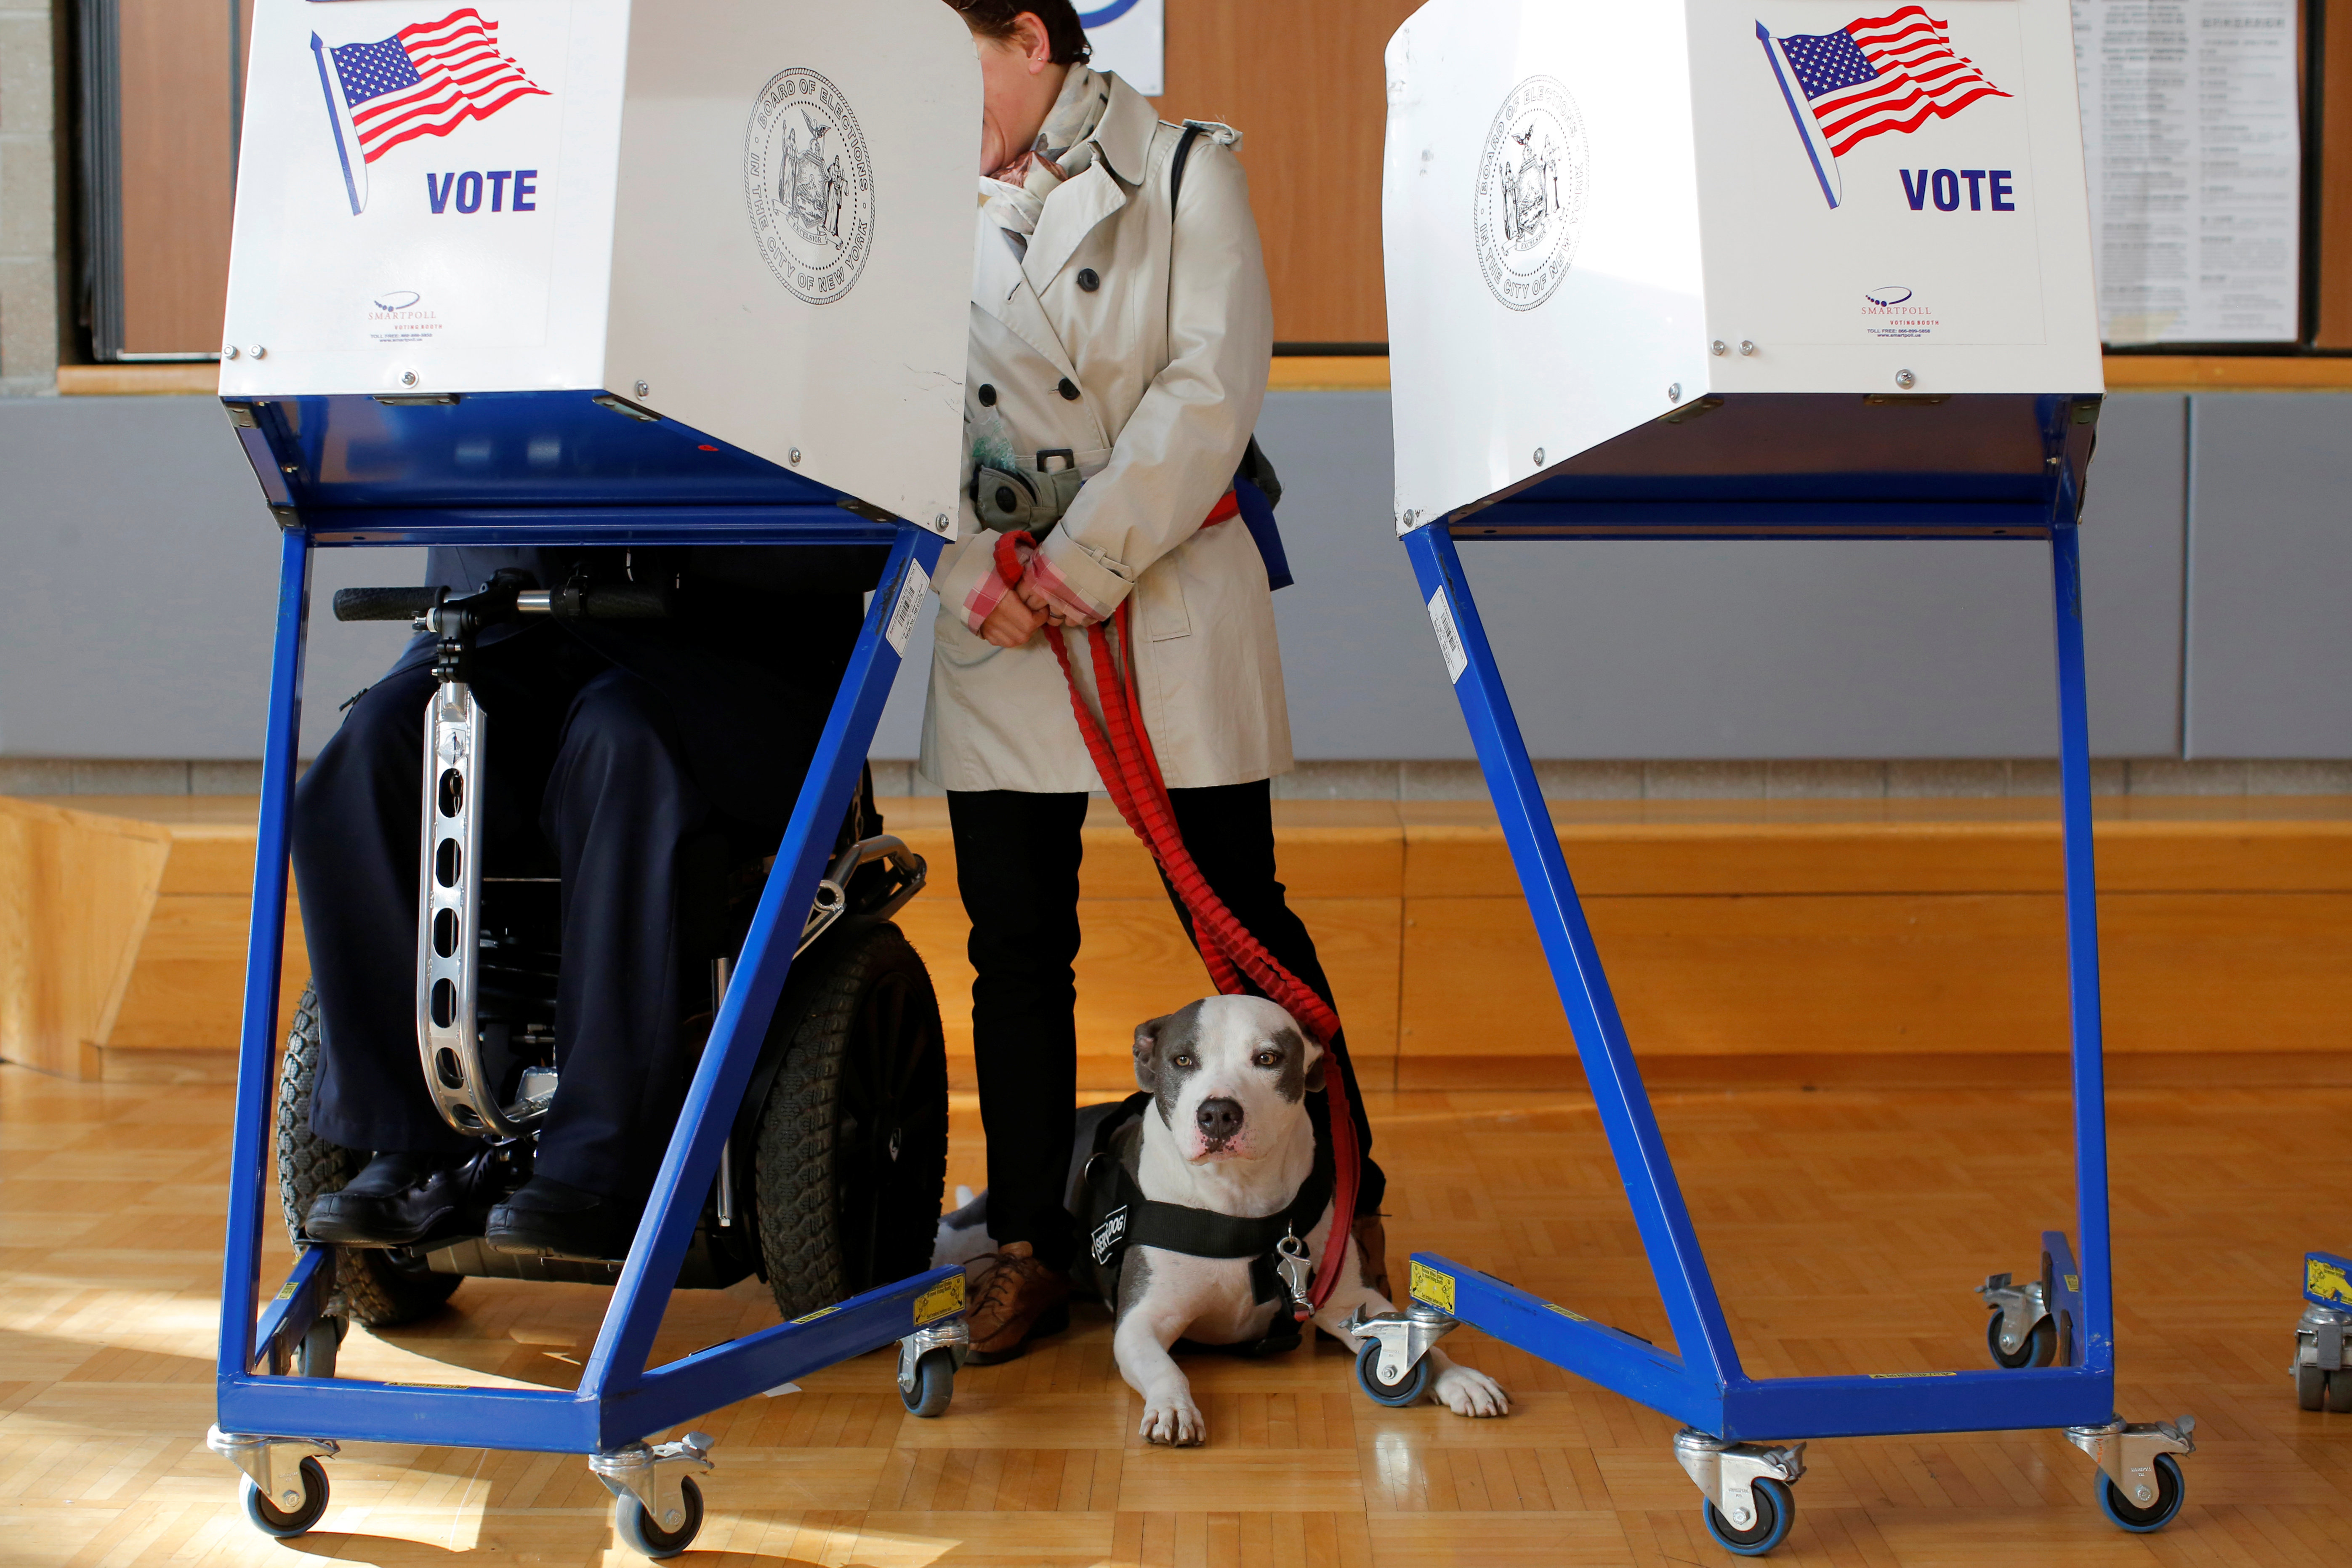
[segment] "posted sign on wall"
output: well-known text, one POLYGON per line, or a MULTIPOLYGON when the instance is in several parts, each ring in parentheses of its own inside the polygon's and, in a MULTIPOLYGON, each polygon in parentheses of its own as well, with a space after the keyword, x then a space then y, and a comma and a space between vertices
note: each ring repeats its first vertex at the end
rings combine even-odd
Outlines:
POLYGON ((1150 97, 1165 92, 1165 0, 1078 0, 1078 14, 1093 52, 1091 63, 1096 68, 1113 71, 1132 88, 1150 97))
POLYGON ((2292 0, 2073 0, 2103 336, 2110 343, 2292 342, 2299 331, 2301 172, 2296 6, 2292 0))

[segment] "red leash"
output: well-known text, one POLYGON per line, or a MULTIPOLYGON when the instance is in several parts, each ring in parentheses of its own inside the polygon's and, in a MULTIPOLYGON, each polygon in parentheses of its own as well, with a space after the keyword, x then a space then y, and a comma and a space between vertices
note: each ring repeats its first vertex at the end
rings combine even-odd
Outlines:
MULTIPOLYGON (((1123 658, 1115 658, 1109 637, 1090 637, 1087 628, 1067 628, 1089 646, 1101 713, 1099 721, 1087 703, 1065 639, 1047 627, 1048 640, 1066 677, 1076 718, 1097 772, 1124 819, 1150 850, 1190 913, 1197 949, 1219 993, 1236 995, 1247 989, 1244 978, 1292 1014, 1335 1058, 1326 1072, 1335 1161, 1333 1241, 1327 1240, 1326 1258, 1335 1266, 1319 1268, 1310 1289, 1311 1308, 1321 1308, 1336 1282, 1352 1223, 1361 1158, 1340 1059, 1340 1019, 1320 995, 1287 970, 1239 921, 1211 888, 1182 842, 1165 783, 1142 720, 1131 649, 1129 603, 1123 600, 1114 616, 1123 658)), ((1027 532, 1000 534, 993 555, 998 573, 1011 590, 1024 575, 1017 547, 1035 542, 1027 532)), ((1237 513, 1238 501, 1229 491, 1202 524, 1208 527, 1237 513)))

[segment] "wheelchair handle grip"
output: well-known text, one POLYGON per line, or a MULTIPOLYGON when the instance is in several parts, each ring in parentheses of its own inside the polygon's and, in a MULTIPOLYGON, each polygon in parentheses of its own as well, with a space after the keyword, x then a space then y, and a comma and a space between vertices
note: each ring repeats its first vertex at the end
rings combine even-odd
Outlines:
POLYGON ((359 587, 338 590, 332 603, 334 617, 339 621, 411 621, 431 610, 439 597, 439 589, 410 586, 406 587, 359 587))
POLYGON ((516 610, 523 616, 546 615, 563 620, 636 620, 667 618, 672 614, 673 595, 667 588, 641 584, 612 584, 589 587, 526 591, 518 595, 516 610))

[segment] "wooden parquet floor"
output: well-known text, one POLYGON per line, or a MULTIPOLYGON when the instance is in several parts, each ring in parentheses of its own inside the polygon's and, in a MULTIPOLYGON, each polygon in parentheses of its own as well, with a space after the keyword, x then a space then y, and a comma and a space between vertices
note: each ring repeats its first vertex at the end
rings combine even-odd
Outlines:
MULTIPOLYGON (((1503 1378, 1518 1405, 1496 1423, 1371 1406, 1331 1346, 1259 1363, 1203 1358, 1190 1367, 1212 1427, 1207 1447, 1155 1451, 1133 1436, 1139 1406, 1112 1368, 1108 1321, 1097 1312, 1021 1363, 964 1372, 944 1419, 904 1415, 882 1353, 698 1422, 718 1437, 709 1521, 688 1563, 928 1568, 928 1564, 1570 1568, 1725 1563, 1669 1450, 1672 1422, 1464 1330, 1448 1346, 1503 1378)), ((250 1530, 231 1469, 205 1450, 228 1104, 222 1089, 68 1082, 0 1067, 0 1563, 61 1568, 289 1563, 304 1557, 377 1564, 623 1563, 604 1496, 579 1458, 352 1444, 331 1465, 333 1506, 312 1535, 281 1545, 250 1530)), ((2303 1248, 2343 1245, 2352 1090, 2123 1091, 2113 1101, 2123 1413, 2137 1420, 2193 1411, 2200 1420, 2184 1515, 2159 1536, 2120 1534, 2094 1508, 2090 1465, 2052 1432, 1815 1443, 1783 1563, 1904 1568, 2001 1563, 2191 1567, 2340 1564, 2352 1548, 2352 1417, 2300 1413, 2285 1374, 2303 1248)), ((1983 1316, 1969 1289, 1989 1271, 2031 1268, 2040 1228, 2070 1222, 2065 1100, 2042 1091, 1756 1091, 1661 1095, 1658 1107, 1748 1367, 1763 1374, 1981 1366, 1983 1316)), ((1378 1147, 1392 1175, 1391 1258, 1429 1245, 1654 1339, 1664 1328, 1590 1102, 1570 1093, 1375 1094, 1378 1147)), ((572 1384, 604 1298, 594 1288, 468 1281, 436 1321, 346 1343, 347 1373, 409 1381, 572 1384)), ((673 1303, 662 1358, 774 1320, 771 1304, 751 1285, 673 1303)), ((982 1153, 975 1104, 958 1099, 950 1180, 978 1184, 982 1153)))

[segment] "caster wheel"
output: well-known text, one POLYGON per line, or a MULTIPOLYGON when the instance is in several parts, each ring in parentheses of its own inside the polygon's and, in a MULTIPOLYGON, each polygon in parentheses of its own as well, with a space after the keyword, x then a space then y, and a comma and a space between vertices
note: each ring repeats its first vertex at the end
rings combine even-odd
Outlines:
POLYGON ((2300 1408, 2306 1411, 2319 1411, 2326 1408, 2331 1390, 2329 1373, 2315 1366, 2298 1365, 2294 1370, 2294 1376, 2297 1402, 2300 1408))
POLYGON ((314 1527, 324 1514, 329 1500, 329 1484, 322 1466, 316 1458, 303 1458, 299 1466, 302 1492, 300 1502, 290 1510, 282 1509, 248 1479, 246 1483, 244 1497, 246 1509, 255 1526, 267 1534, 280 1539, 300 1536, 314 1527))
POLYGON ((1733 1553, 1745 1556, 1763 1556, 1783 1542, 1793 1522, 1795 1510, 1792 1492, 1786 1483, 1771 1478, 1759 1478, 1750 1483, 1757 1511, 1756 1520, 1745 1529, 1735 1529, 1711 1500, 1705 1507, 1706 1525, 1713 1539, 1733 1553))
POLYGON ((2005 1351, 2001 1342, 2002 1314, 1996 1310, 1989 1318, 1987 1334, 1988 1346, 1993 1363, 2005 1370, 2049 1366, 2054 1361, 2057 1342, 2057 1328, 2054 1317, 2043 1316, 2015 1352, 2005 1351))
POLYGON ((935 1418, 947 1411, 952 1396, 955 1363, 952 1349, 940 1348, 926 1352, 918 1362, 916 1387, 911 1391, 901 1388, 902 1402, 908 1412, 919 1417, 935 1418))
POLYGON ((343 1328, 342 1320, 323 1316, 315 1321, 296 1350, 291 1369, 294 1375, 315 1378, 333 1378, 336 1374, 337 1358, 343 1328))
POLYGON ((2095 1478, 2095 1494, 2101 1509, 2116 1527, 2134 1533, 2147 1533, 2160 1530, 2176 1517, 2185 1501, 2185 1487, 2177 1459, 2170 1454, 2158 1454, 2153 1460, 2158 1496, 2145 1508, 2127 1499, 2104 1473, 2095 1478))
POLYGON ((2339 1413, 2352 1412, 2352 1368, 2326 1373, 2325 1406, 2329 1412, 2339 1413))
POLYGON ((1426 1394, 1433 1374, 1430 1362, 1425 1356, 1412 1366, 1398 1382, 1392 1384, 1382 1381, 1379 1368, 1381 1348, 1377 1341, 1369 1341, 1360 1349, 1356 1362, 1357 1379, 1363 1391, 1376 1403, 1387 1406, 1402 1408, 1415 1404, 1426 1394))
POLYGON ((615 1499, 614 1527, 625 1545, 650 1559, 659 1560, 676 1556, 688 1548, 703 1522, 704 1510, 700 1491, 695 1479, 690 1477, 681 1479, 682 1517, 675 1528, 664 1529, 652 1521, 635 1495, 625 1491, 615 1499))

